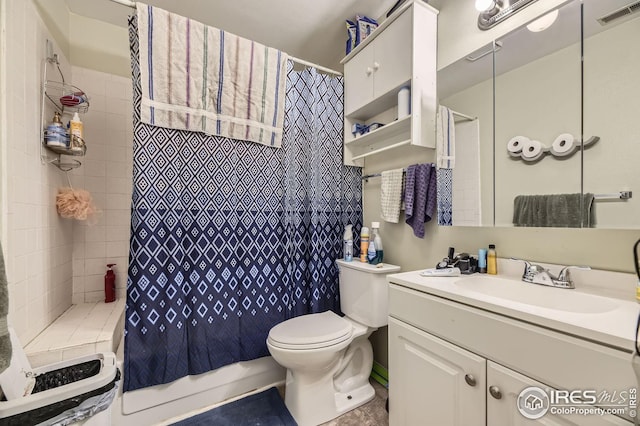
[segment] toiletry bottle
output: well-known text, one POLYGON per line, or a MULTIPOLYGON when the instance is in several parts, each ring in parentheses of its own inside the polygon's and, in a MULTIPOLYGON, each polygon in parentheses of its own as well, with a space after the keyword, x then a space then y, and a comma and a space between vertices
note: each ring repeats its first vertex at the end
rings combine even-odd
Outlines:
POLYGON ((46 132, 45 140, 47 145, 52 146, 56 146, 65 147, 66 145, 65 138, 66 140, 66 131, 61 120, 60 114, 56 111, 53 118, 51 123, 48 124, 46 132))
POLYGON ((352 224, 346 225, 343 237, 343 258, 345 261, 350 262, 353 260, 353 239, 352 224))
POLYGON ((367 254, 369 243, 369 230, 368 228, 363 226, 361 229, 360 238, 360 261, 364 263, 368 262, 367 261, 367 254))
POLYGON ((115 274, 112 268, 115 264, 107 264, 107 271, 105 275, 105 303, 115 302, 115 274))
POLYGON ((379 234, 379 230, 380 222, 372 222, 372 232, 368 249, 367 255, 368 263, 375 265, 382 262, 382 242, 381 238, 379 234))
POLYGON ((487 273, 487 250, 485 249, 479 249, 478 254, 478 264, 479 272, 482 273, 487 273))
POLYGON ((75 151, 81 151, 84 145, 83 138, 83 124, 80 120, 79 116, 76 111, 70 123, 70 133, 71 149, 75 151))
POLYGON ((487 273, 492 275, 496 275, 497 273, 497 254, 495 248, 495 244, 490 244, 489 249, 487 253, 487 273))

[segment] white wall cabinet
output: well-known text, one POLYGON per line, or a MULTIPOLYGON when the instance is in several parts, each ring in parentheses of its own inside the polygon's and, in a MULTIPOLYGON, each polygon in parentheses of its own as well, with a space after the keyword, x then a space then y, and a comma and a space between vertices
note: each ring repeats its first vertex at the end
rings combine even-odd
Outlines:
POLYGON ((532 385, 543 389, 582 390, 595 388, 599 390, 622 391, 637 387, 630 362, 631 354, 549 330, 398 285, 391 282, 389 294, 389 404, 390 424, 397 426, 412 426, 420 424, 455 426, 460 425, 515 426, 532 424, 574 426, 608 425, 631 426, 628 416, 624 418, 612 415, 555 415, 549 412, 537 420, 530 420, 521 415, 517 407, 517 398, 522 390, 532 385))
POLYGON ((365 40, 343 59, 345 82, 345 137, 344 162, 348 165, 363 166, 365 157, 404 145, 435 147, 437 18, 437 10, 422 1, 413 0, 408 2, 387 19, 365 40), (397 108, 398 91, 404 87, 411 89, 410 116, 398 119, 397 108), (355 123, 368 125, 374 122, 383 123, 383 127, 362 135, 352 135, 352 128, 355 123))

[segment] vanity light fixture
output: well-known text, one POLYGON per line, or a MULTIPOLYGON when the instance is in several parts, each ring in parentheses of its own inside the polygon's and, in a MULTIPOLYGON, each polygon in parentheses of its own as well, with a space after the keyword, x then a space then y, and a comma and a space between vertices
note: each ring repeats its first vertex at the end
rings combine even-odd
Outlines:
POLYGON ((478 17, 478 28, 481 30, 487 30, 498 24, 530 4, 531 4, 538 0, 476 0, 475 3, 476 9, 481 12, 478 17))
POLYGON ((532 22, 527 25, 527 29, 532 32, 540 32, 545 30, 551 26, 556 20, 558 16, 558 11, 557 9, 546 14, 532 22))

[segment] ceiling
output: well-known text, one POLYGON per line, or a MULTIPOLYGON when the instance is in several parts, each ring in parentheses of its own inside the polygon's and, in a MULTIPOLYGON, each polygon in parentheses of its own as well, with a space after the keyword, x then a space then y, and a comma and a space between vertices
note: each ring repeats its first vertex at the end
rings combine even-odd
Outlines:
MULTIPOLYGON (((395 0, 213 0, 145 0, 145 3, 197 20, 209 25, 284 51, 293 56, 334 69, 342 69, 338 62, 345 56, 346 27, 344 22, 358 13, 375 19, 385 15, 388 10, 395 4, 395 0)), ((127 26, 127 15, 131 14, 133 9, 108 0, 65 0, 70 12, 123 27, 127 26)))

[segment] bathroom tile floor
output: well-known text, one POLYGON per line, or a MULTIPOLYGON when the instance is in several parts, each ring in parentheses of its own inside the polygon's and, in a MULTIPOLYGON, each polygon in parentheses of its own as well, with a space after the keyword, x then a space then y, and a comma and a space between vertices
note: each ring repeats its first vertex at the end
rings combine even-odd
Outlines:
POLYGON ((375 390, 376 394, 373 400, 337 418, 323 424, 320 426, 389 426, 389 421, 388 414, 385 408, 388 392, 386 388, 377 382, 370 379, 370 381, 375 390))

